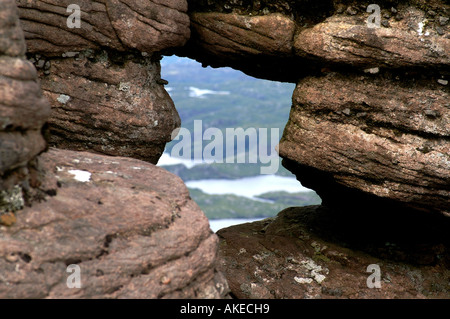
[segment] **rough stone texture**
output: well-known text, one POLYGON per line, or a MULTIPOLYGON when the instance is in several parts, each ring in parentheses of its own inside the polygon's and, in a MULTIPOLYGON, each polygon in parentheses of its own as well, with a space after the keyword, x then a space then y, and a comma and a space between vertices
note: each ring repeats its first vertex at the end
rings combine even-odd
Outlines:
POLYGON ((208 221, 197 205, 191 200, 187 189, 179 178, 156 166, 138 160, 62 150, 51 149, 40 157, 45 177, 41 188, 51 195, 41 202, 17 212, 17 223, 12 227, 0 227, 0 298, 218 298, 227 294, 227 284, 222 275, 215 270, 218 237, 210 230, 208 221), (81 271, 81 288, 68 289, 66 282, 70 273, 66 272, 67 265, 77 264, 81 271), (81 173, 76 171, 91 173, 83 181, 81 173))
POLYGON ((13 1, 2 1, 0 4, 0 54, 10 56, 20 56, 24 55, 26 49, 22 31, 20 23, 18 18, 17 9, 13 1))
POLYGON ((126 0, 87 1, 77 0, 16 0, 20 12, 20 16, 29 52, 43 54, 48 56, 57 55, 67 52, 105 48, 122 51, 132 48, 144 52, 155 52, 174 46, 182 46, 189 37, 189 19, 186 13, 187 5, 185 0, 160 1, 126 0), (71 3, 79 6, 81 10, 81 23, 80 28, 69 28, 66 21, 73 12, 67 12, 67 8, 71 3))
POLYGON ((290 117, 279 146, 280 155, 291 162, 284 163, 294 171, 304 186, 314 188, 322 198, 325 205, 336 206, 364 205, 364 199, 353 195, 349 189, 404 203, 416 208, 444 213, 450 215, 449 205, 450 199, 450 142, 450 106, 448 88, 441 85, 434 79, 424 79, 410 84, 406 78, 395 78, 388 75, 341 75, 334 72, 322 77, 312 77, 301 80, 295 89, 290 117))
POLYGON ((274 14, 263 16, 246 16, 234 14, 208 13, 195 13, 191 15, 191 22, 200 42, 198 45, 202 48, 207 50, 219 58, 227 57, 231 59, 248 55, 252 56, 262 54, 267 55, 276 56, 280 59, 291 54, 292 50, 292 41, 294 34, 295 26, 294 21, 280 14, 274 14))
POLYGON ((283 77, 282 73, 278 75, 279 69, 285 70, 287 64, 293 64, 293 41, 295 29, 295 23, 290 17, 277 13, 259 16, 242 15, 234 13, 223 13, 211 12, 209 13, 194 13, 190 14, 192 29, 192 37, 187 47, 182 49, 189 56, 214 67, 225 66, 231 66, 252 75, 263 77, 273 76, 273 78, 283 77))
POLYGON ((220 239, 220 267, 229 282, 232 295, 238 298, 341 298, 345 299, 382 298, 441 298, 450 299, 450 262, 448 229, 450 220, 440 214, 432 218, 425 214, 395 216, 381 212, 376 215, 338 213, 319 206, 289 208, 279 213, 277 217, 222 229, 217 233, 220 239), (367 279, 374 271, 367 272, 368 265, 379 265, 381 273, 381 288, 368 288, 367 279))
MULTIPOLYGON (((186 0, 27 1, 17 0, 31 60, 37 67, 55 116, 49 125, 54 145, 136 157, 155 163, 178 120, 159 74, 159 53, 177 52, 213 66, 231 66, 257 77, 297 83, 291 114, 279 149, 285 164, 304 185, 314 189, 322 196, 324 207, 285 210, 274 220, 222 230, 222 267, 236 297, 283 298, 394 298, 449 298, 448 216, 449 188, 449 56, 449 5, 441 1, 403 1, 391 9, 391 1, 379 1, 382 6, 382 27, 376 30, 364 27, 367 3, 360 2, 283 0, 279 1, 190 1, 192 36, 186 47, 178 50, 189 38, 186 0), (383 275, 382 290, 366 288, 367 265, 379 264, 383 275), (78 3, 82 10, 82 28, 68 29, 66 6, 78 3)), ((33 158, 46 147, 40 129, 47 115, 32 66, 22 60, 25 48, 12 1, 0 2, 0 99, 13 102, 24 110, 0 105, 0 135, 1 147, 0 224, 9 225, 0 229, 0 297, 137 297, 222 297, 227 291, 226 283, 215 267, 217 238, 210 232, 207 221, 178 179, 147 163, 129 159, 54 150, 42 156, 43 169, 33 158), (68 289, 66 266, 77 263, 82 268, 82 289, 68 289), (75 181, 71 169, 87 170, 91 173, 89 182, 75 181), (20 210, 34 200, 39 202, 20 210), (18 92, 18 100, 9 95, 18 92)))
MULTIPOLYGON (((52 105, 52 114, 49 123, 51 145, 74 150, 89 150, 109 155, 128 156, 148 161, 156 164, 165 147, 165 143, 171 140, 171 132, 180 125, 180 118, 170 97, 161 83, 159 61, 154 61, 149 57, 135 57, 131 55, 113 55, 103 51, 99 52, 84 51, 72 57, 46 60, 52 65, 47 69, 39 69, 44 93, 52 105)), ((38 65, 44 58, 34 59, 38 65)))
POLYGON ((263 1, 222 1, 218 2, 196 1, 189 7, 193 32, 187 46, 176 52, 188 56, 213 67, 231 66, 253 76, 280 81, 295 82, 306 75, 316 74, 325 67, 366 68, 380 67, 437 70, 449 74, 450 26, 445 19, 450 14, 450 6, 440 1, 435 1, 425 4, 419 1, 412 1, 396 4, 386 1, 379 1, 381 12, 380 28, 369 28, 366 21, 372 12, 365 12, 370 2, 351 5, 337 1, 278 1, 274 3, 263 1), (433 11, 435 15, 430 15, 428 11, 433 11))
POLYGON ((50 100, 52 111, 49 127, 50 145, 75 150, 89 150, 109 155, 128 156, 156 163, 163 151, 166 142, 170 141, 173 130, 180 126, 180 120, 170 97, 162 86, 166 82, 160 78, 160 51, 183 45, 189 37, 189 20, 186 0, 159 1, 125 0, 110 0, 102 2, 88 1, 25 1, 17 0, 28 48, 28 57, 38 69, 45 95, 50 100), (81 13, 80 28, 69 28, 66 22, 71 12, 65 12, 70 4, 80 5, 81 13))
POLYGON ((22 207, 27 199, 27 192, 39 182, 34 173, 35 163, 34 158, 46 148, 46 143, 41 133, 41 129, 50 114, 50 108, 40 89, 35 68, 32 64, 25 60, 25 44, 14 1, 7 1, 0 2, 0 224, 4 223, 9 224, 13 223, 15 219, 13 212, 22 207))
POLYGON ((367 18, 369 14, 353 16, 343 15, 332 16, 325 21, 303 31, 297 35, 294 44, 297 56, 311 56, 326 62, 327 64, 336 63, 350 64, 355 66, 370 67, 391 67, 395 68, 408 67, 418 67, 439 69, 441 71, 450 69, 450 38, 448 34, 450 27, 446 26, 442 31, 448 36, 440 36, 435 28, 431 27, 426 17, 426 13, 413 7, 402 10, 403 17, 399 22, 392 18, 389 27, 367 28, 367 18))
POLYGON ((154 0, 150 1, 140 0, 108 0, 106 3, 108 15, 111 21, 112 26, 124 45, 130 48, 135 48, 141 51, 148 52, 154 52, 163 50, 172 47, 183 46, 190 37, 189 18, 187 14, 187 0, 154 0))

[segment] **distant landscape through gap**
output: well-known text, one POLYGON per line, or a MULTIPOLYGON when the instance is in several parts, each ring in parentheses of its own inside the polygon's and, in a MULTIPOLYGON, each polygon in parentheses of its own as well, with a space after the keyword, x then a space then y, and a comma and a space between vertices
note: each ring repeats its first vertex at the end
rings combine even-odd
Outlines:
POLYGON ((233 225, 273 217, 282 210, 288 207, 321 204, 321 199, 315 192, 302 186, 293 175, 281 165, 281 160, 273 148, 278 143, 289 116, 291 105, 291 98, 295 85, 291 83, 283 83, 257 79, 230 68, 220 68, 202 67, 200 63, 190 59, 172 56, 164 57, 161 63, 162 79, 167 80, 166 90, 173 100, 180 116, 182 130, 173 133, 175 139, 167 145, 158 165, 179 176, 186 183, 191 196, 204 212, 210 221, 211 229, 215 231, 233 225), (245 137, 241 141, 231 133, 245 137), (272 156, 270 161, 259 154, 272 156), (204 154, 212 154, 210 158, 204 154))

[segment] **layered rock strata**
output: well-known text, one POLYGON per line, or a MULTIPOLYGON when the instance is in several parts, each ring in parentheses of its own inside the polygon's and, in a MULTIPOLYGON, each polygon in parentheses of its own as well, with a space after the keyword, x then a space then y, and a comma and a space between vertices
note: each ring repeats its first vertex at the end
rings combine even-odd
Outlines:
POLYGON ((161 1, 123 1, 113 0, 101 2, 69 1, 35 1, 17 1, 21 20, 28 47, 28 56, 39 71, 43 89, 52 106, 52 115, 49 124, 49 139, 50 145, 73 150, 88 150, 110 155, 129 156, 156 163, 175 128, 180 127, 180 120, 172 101, 164 88, 166 81, 160 78, 160 51, 184 45, 190 34, 187 4, 185 0, 161 1), (78 17, 79 26, 73 25, 78 17))
MULTIPOLYGON (((52 107, 52 114, 49 123, 49 141, 51 145, 66 149, 94 151, 98 153, 133 157, 156 164, 164 149, 166 143, 170 141, 172 131, 180 125, 180 118, 170 97, 161 82, 159 62, 149 57, 136 57, 131 54, 114 56, 106 51, 94 52, 89 50, 78 53, 72 58, 54 58, 46 61, 52 65, 47 69, 38 69, 42 80, 42 88, 52 107)), ((38 57, 33 60, 40 61, 38 57)))
MULTIPOLYGON (((159 69, 160 53, 176 53, 215 67, 230 66, 257 77, 296 83, 291 114, 278 149, 286 165, 305 186, 315 189, 322 198, 324 206, 283 211, 276 219, 220 231, 222 267, 235 297, 316 298, 448 297, 448 221, 450 196, 449 101, 450 50, 449 7, 444 1, 380 1, 380 25, 375 28, 367 26, 369 1, 190 1, 167 1, 110 0, 97 2, 17 0, 28 47, 28 58, 38 69, 44 91, 53 108, 49 128, 51 145, 138 158, 155 163, 180 120, 164 88, 159 69), (368 264, 381 266, 383 290, 370 289, 366 283, 368 264), (69 28, 67 7, 74 2, 81 8, 81 27, 69 28)), ((0 295, 7 297, 223 297, 227 285, 215 267, 217 240, 179 180, 147 163, 136 160, 54 150, 37 160, 35 156, 46 148, 41 129, 48 116, 48 107, 41 95, 33 66, 22 59, 26 49, 12 1, 3 1, 0 5, 0 62, 1 159, 0 216, 4 225, 0 234, 1 274, 0 295), (82 288, 67 287, 67 267, 72 264, 81 267, 82 288), (36 204, 20 210, 32 198, 36 204)))
POLYGON ((367 75, 329 73, 321 77, 309 77, 299 81, 294 93, 292 110, 280 144, 280 155, 285 158, 284 165, 294 171, 305 186, 315 189, 322 198, 324 205, 346 207, 355 206, 361 209, 369 202, 376 204, 384 199, 390 200, 384 207, 394 206, 398 201, 411 208, 443 213, 450 216, 450 186, 448 182, 450 178, 450 107, 448 89, 434 81, 427 79, 415 80, 413 85, 406 77, 397 77, 387 74, 367 75))
MULTIPOLYGON (((92 30, 66 30, 66 2, 18 1, 28 41, 28 61, 25 60, 25 43, 13 0, 0 3, 0 178, 0 298, 224 298, 228 292, 227 282, 216 268, 218 238, 210 230, 208 220, 189 196, 187 189, 179 178, 149 163, 157 161, 174 128, 180 125, 178 115, 160 77, 159 56, 153 50, 159 50, 166 45, 178 45, 186 34, 171 26, 185 23, 187 15, 178 12, 180 1, 168 3, 152 2, 150 6, 135 8, 152 16, 152 21, 127 9, 127 2, 109 1, 112 25, 126 36, 136 35, 138 30, 125 28, 142 21, 140 27, 157 26, 154 33, 115 42, 115 31, 105 25, 105 3, 89 3, 91 16, 81 13, 92 30), (53 143, 64 147, 137 157, 148 161, 55 149, 36 156, 47 148, 41 129, 53 143), (50 114, 49 98, 53 108, 48 128, 42 129, 50 114), (40 90, 35 65, 38 70, 44 92, 40 90), (123 27, 122 13, 131 16, 123 27), (149 52, 125 52, 129 47, 149 52), (165 25, 154 21, 169 18, 165 25)), ((86 2, 80 4, 84 11, 86 2)))
POLYGON ((191 6, 192 35, 187 45, 181 52, 205 64, 216 66, 230 65, 253 76, 298 83, 293 95, 292 111, 279 146, 279 153, 284 159, 284 165, 293 172, 304 185, 317 191, 328 206, 359 210, 362 204, 370 202, 375 207, 387 209, 398 204, 407 209, 449 214, 450 190, 450 157, 450 114, 449 93, 450 58, 449 5, 441 1, 434 1, 426 5, 415 1, 396 3, 387 1, 379 3, 378 25, 374 25, 373 9, 368 10, 369 2, 321 2, 313 15, 309 1, 295 2, 281 1, 276 4, 223 1, 221 6, 203 1, 191 6))
POLYGON ((195 203, 190 199, 188 191, 181 179, 154 165, 134 159, 96 155, 89 153, 52 149, 39 157, 44 176, 42 188, 51 194, 46 200, 17 212, 17 223, 10 227, 2 226, 0 230, 0 298, 222 298, 228 293, 227 283, 222 275, 216 271, 217 236, 211 232, 207 218, 195 203), (78 268, 79 282, 69 276, 78 268))

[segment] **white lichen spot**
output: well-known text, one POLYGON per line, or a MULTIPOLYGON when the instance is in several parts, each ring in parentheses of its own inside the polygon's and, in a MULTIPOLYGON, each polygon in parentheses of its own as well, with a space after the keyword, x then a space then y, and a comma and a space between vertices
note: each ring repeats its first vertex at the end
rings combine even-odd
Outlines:
POLYGON ((75 163, 80 163, 80 160, 78 159, 73 159, 72 162, 75 163))
POLYGON ((240 248, 238 255, 243 254, 247 252, 245 248, 240 248))
POLYGON ((87 171, 79 170, 69 170, 68 172, 73 175, 74 175, 74 179, 81 182, 88 182, 90 181, 91 173, 87 171))
POLYGON ((119 85, 119 90, 122 91, 126 92, 129 91, 129 90, 131 86, 132 85, 128 82, 120 82, 119 85))
POLYGON ((315 273, 313 270, 312 274, 314 279, 317 283, 321 284, 326 277, 327 276, 325 276, 321 274, 315 273))
POLYGON ((425 24, 423 23, 425 22, 419 22, 418 25, 418 29, 417 31, 419 35, 423 35, 423 29, 425 24))
POLYGON ((158 120, 155 120, 154 123, 155 128, 158 124, 158 120))
POLYGON ((70 52, 66 52, 62 54, 62 57, 75 57, 78 53, 79 55, 79 52, 73 51, 68 51, 70 52))
POLYGON ((63 104, 65 104, 70 100, 70 96, 63 94, 61 94, 57 99, 57 101, 63 104))
POLYGON ((378 73, 380 69, 377 67, 373 67, 375 68, 369 68, 364 70, 365 73, 376 74, 378 73))
POLYGON ((136 170, 140 170, 143 168, 139 167, 132 167, 132 169, 136 170))
POLYGON ((321 272, 328 274, 328 269, 324 269, 319 265, 316 264, 312 259, 308 258, 308 259, 301 262, 302 266, 307 270, 310 271, 310 277, 316 281, 317 283, 321 284, 326 277, 325 275, 321 274, 321 272))
POLYGON ((430 22, 426 19, 423 21, 418 23, 418 28, 417 33, 418 31, 419 36, 426 35, 424 36, 428 36, 430 35, 429 31, 428 31, 424 33, 424 30, 427 25, 430 22))
POLYGON ((251 29, 252 28, 252 24, 250 20, 251 19, 246 19, 245 18, 244 23, 247 29, 251 29))
POLYGON ((309 278, 297 277, 298 276, 294 277, 294 280, 298 283, 303 284, 307 283, 308 284, 312 283, 313 279, 309 278))
POLYGON ((251 257, 257 261, 262 262, 263 262, 265 258, 266 259, 269 255, 270 257, 270 253, 266 252, 261 252, 261 254, 256 254, 251 257))

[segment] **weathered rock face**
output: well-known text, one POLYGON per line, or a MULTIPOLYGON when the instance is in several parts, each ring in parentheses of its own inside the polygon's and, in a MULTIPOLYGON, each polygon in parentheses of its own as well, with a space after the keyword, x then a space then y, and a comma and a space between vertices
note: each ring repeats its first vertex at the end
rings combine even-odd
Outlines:
POLYGON ((131 55, 116 57, 109 57, 106 51, 96 52, 84 51, 71 58, 51 59, 51 66, 47 70, 39 69, 44 93, 52 104, 52 115, 49 122, 50 134, 49 141, 51 145, 74 150, 88 150, 110 155, 130 156, 156 164, 164 149, 166 142, 170 142, 172 130, 180 126, 180 118, 170 97, 161 83, 159 61, 155 61, 148 57, 135 57, 131 55))
MULTIPOLYGON (((391 9, 383 14, 383 25, 378 28, 368 28, 367 19, 369 14, 347 15, 335 15, 318 24, 311 28, 305 29, 296 36, 294 46, 297 56, 310 56, 327 62, 327 64, 336 63, 365 67, 406 68, 404 67, 435 69, 442 71, 449 70, 450 58, 448 53, 450 49, 450 40, 448 36, 449 26, 442 26, 436 21, 432 24, 428 19, 427 13, 414 7, 402 7, 401 11, 394 17, 391 9)), ((448 6, 444 6, 438 9, 448 13, 448 6)))
POLYGON ((28 52, 42 54, 46 56, 58 56, 67 51, 81 51, 89 49, 98 50, 102 47, 124 52, 133 49, 148 53, 160 51, 169 48, 183 45, 188 39, 190 34, 189 25, 189 18, 186 13, 188 3, 184 0, 172 0, 168 1, 156 0, 145 1, 137 0, 109 0, 96 2, 73 0, 52 0, 48 1, 36 0, 15 0, 18 6, 28 48, 28 52), (80 27, 71 27, 74 21, 70 15, 75 12, 73 8, 67 11, 70 4, 78 5, 81 11, 80 18, 80 27), (69 19, 70 25, 66 24, 69 19))
POLYGON ((285 166, 294 172, 302 183, 318 192, 327 206, 356 209, 370 201, 375 211, 400 204, 408 208, 449 214, 450 190, 448 183, 450 176, 450 130, 450 110, 448 77, 450 73, 450 38, 448 18, 450 6, 438 0, 425 6, 414 1, 402 3, 381 2, 379 27, 369 27, 367 7, 369 3, 348 4, 323 2, 323 6, 318 7, 315 20, 307 9, 309 3, 282 1, 274 8, 263 2, 258 9, 244 1, 238 4, 225 1, 221 12, 215 5, 202 2, 190 8, 193 33, 184 53, 205 63, 218 66, 229 65, 256 76, 298 83, 293 98, 293 107, 279 147, 285 166))
MULTIPOLYGON (((413 6, 401 9, 402 19, 392 19, 389 27, 367 28, 362 16, 338 16, 330 18, 298 35, 294 46, 299 54, 305 53, 330 64, 337 63, 351 67, 366 68, 365 73, 349 69, 324 70, 321 76, 309 77, 299 80, 293 98, 293 108, 280 145, 280 155, 285 158, 284 164, 294 171, 303 184, 317 190, 327 206, 359 209, 368 202, 372 202, 374 210, 387 209, 397 203, 405 204, 409 208, 449 214, 450 190, 448 183, 450 176, 450 142, 450 110, 448 81, 441 78, 448 74, 450 62, 450 40, 447 26, 443 29, 424 27, 427 15, 413 6)), ((442 5, 441 12, 447 12, 448 6, 442 5)))
POLYGON ((192 33, 191 37, 186 46, 176 51, 180 55, 187 56, 207 65, 214 67, 230 66, 240 70, 252 76, 273 80, 294 82, 303 75, 313 71, 318 67, 310 60, 300 59, 295 55, 294 44, 296 35, 299 31, 324 19, 333 12, 333 1, 313 1, 309 0, 299 1, 286 0, 276 1, 211 1, 189 1, 189 9, 192 33))
MULTIPOLYGON (((449 6, 442 1, 381 1, 381 26, 375 29, 367 27, 367 2, 293 0, 271 1, 190 1, 189 13, 186 0, 108 0, 100 2, 41 0, 17 0, 28 48, 28 57, 38 69, 44 91, 53 108, 49 128, 51 145, 142 159, 155 163, 174 129, 180 125, 178 116, 160 78, 159 54, 176 52, 216 67, 228 65, 257 77, 297 83, 290 118, 279 147, 284 163, 305 186, 315 189, 323 199, 324 206, 284 210, 276 219, 222 230, 221 269, 227 276, 234 296, 265 298, 381 298, 449 297, 449 239, 445 234, 449 227, 450 173, 448 78, 450 74, 449 6), (367 265, 380 265, 383 289, 367 288, 367 265), (82 10, 80 28, 67 26, 68 4, 78 4, 82 10)), ((137 160, 53 149, 36 160, 46 146, 41 131, 50 109, 41 94, 34 67, 23 59, 25 46, 12 1, 0 3, 0 223, 11 226, 0 228, 0 297, 54 298, 65 297, 91 298, 224 297, 228 285, 216 267, 217 237, 211 233, 206 219, 178 178, 152 165, 137 160), (80 266, 82 288, 67 288, 67 265, 80 266), (33 201, 34 206, 22 208, 33 201)))
POLYGON ((72 151, 51 149, 39 158, 46 175, 41 188, 51 195, 44 201, 18 212, 17 223, 10 227, 2 227, 0 231, 0 298, 194 298, 219 298, 227 294, 227 282, 215 269, 217 245, 217 236, 211 232, 208 221, 197 205, 191 200, 187 189, 179 178, 156 166, 134 159, 104 156, 72 151), (81 288, 68 288, 66 282, 71 273, 66 271, 68 266, 73 264, 80 266, 81 288))
POLYGON ((187 47, 182 49, 185 53, 181 53, 214 67, 231 66, 252 75, 259 77, 275 79, 286 79, 285 71, 290 64, 291 67, 299 62, 294 59, 293 50, 293 40, 295 29, 295 22, 289 17, 279 13, 257 16, 211 12, 191 13, 192 38, 187 47))
POLYGON ((325 67, 345 67, 370 68, 375 67, 404 68, 408 67, 432 69, 449 72, 449 55, 450 45, 448 20, 449 6, 441 1, 434 1, 425 5, 415 1, 400 3, 393 1, 379 1, 381 26, 377 28, 369 28, 367 22, 371 12, 367 13, 368 2, 350 3, 346 5, 340 1, 279 1, 275 2, 261 1, 222 1, 213 3, 208 1, 194 1, 190 7, 192 34, 187 46, 179 50, 180 54, 188 56, 213 67, 228 66, 241 70, 250 75, 274 80, 294 82, 306 75, 316 74, 325 67))
POLYGON ((363 194, 370 194, 404 203, 412 207, 449 214, 450 188, 448 181, 450 177, 450 108, 448 90, 437 82, 426 79, 410 84, 407 78, 396 79, 386 75, 343 75, 331 73, 320 78, 312 77, 301 80, 295 89, 291 114, 280 145, 280 155, 291 161, 284 163, 297 174, 304 186, 316 189, 323 200, 324 205, 347 207, 353 204, 358 207, 364 207, 368 198, 357 196, 356 190, 363 194), (355 190, 354 194, 349 189, 355 190))
POLYGON ((190 35, 186 0, 162 1, 123 1, 113 0, 102 3, 78 1, 17 1, 28 48, 28 55, 38 68, 44 92, 52 105, 52 114, 49 123, 49 141, 51 145, 74 150, 88 150, 110 155, 129 156, 156 163, 175 128, 180 127, 180 120, 172 101, 163 87, 165 81, 160 78, 159 52, 184 44, 190 35), (77 4, 81 10, 79 27, 71 28, 66 22, 73 22, 66 10, 70 4, 77 4))
POLYGON ((279 213, 277 217, 222 229, 218 233, 220 240, 220 268, 227 277, 232 294, 238 298, 345 298, 450 298, 450 262, 448 229, 449 219, 439 214, 430 219, 429 214, 403 215, 394 216, 380 211, 376 216, 333 211, 321 206, 289 208, 279 213), (380 288, 369 288, 368 284, 375 284, 374 269, 369 267, 380 267, 380 288))
POLYGON ((32 64, 25 60, 25 44, 14 1, 1 1, 0 6, 0 223, 8 224, 13 223, 15 219, 13 212, 21 208, 28 200, 30 188, 36 186, 39 182, 35 172, 36 166, 35 157, 47 147, 41 129, 50 114, 50 108, 40 89, 35 68, 32 64))
POLYGON ((228 292, 227 282, 216 268, 218 237, 211 232, 207 218, 190 198, 187 189, 179 178, 151 164, 133 159, 54 149, 36 157, 47 146, 40 131, 51 111, 45 96, 51 101, 53 112, 49 122, 51 143, 64 147, 140 158, 156 163, 174 128, 180 125, 179 117, 160 77, 158 50, 184 43, 188 33, 185 1, 143 3, 111 1, 105 3, 79 3, 83 11, 82 19, 90 28, 65 29, 66 2, 18 1, 29 46, 29 61, 24 60, 25 42, 19 25, 14 1, 0 3, 0 134, 1 152, 0 225, 0 278, 0 298, 224 298, 228 292), (71 287, 70 271, 78 270, 80 287, 71 287), (32 61, 38 69, 45 97, 40 90, 32 61), (150 26, 155 27, 154 32, 143 32, 150 26), (135 51, 126 53, 130 48, 146 52, 135 51))
POLYGON ((189 8, 192 26, 191 40, 178 53, 214 67, 231 66, 253 76, 296 83, 290 117, 279 146, 284 165, 294 173, 304 186, 314 189, 322 197, 324 206, 284 210, 276 219, 220 230, 222 269, 230 284, 233 295, 243 298, 394 298, 449 297, 449 263, 447 230, 449 226, 450 181, 450 111, 448 78, 450 74, 450 6, 443 1, 380 1, 380 26, 373 28, 368 26, 368 1, 322 1, 312 11, 308 1, 192 1, 189 8), (366 267, 371 264, 380 264, 383 276, 383 289, 368 289, 366 267))

